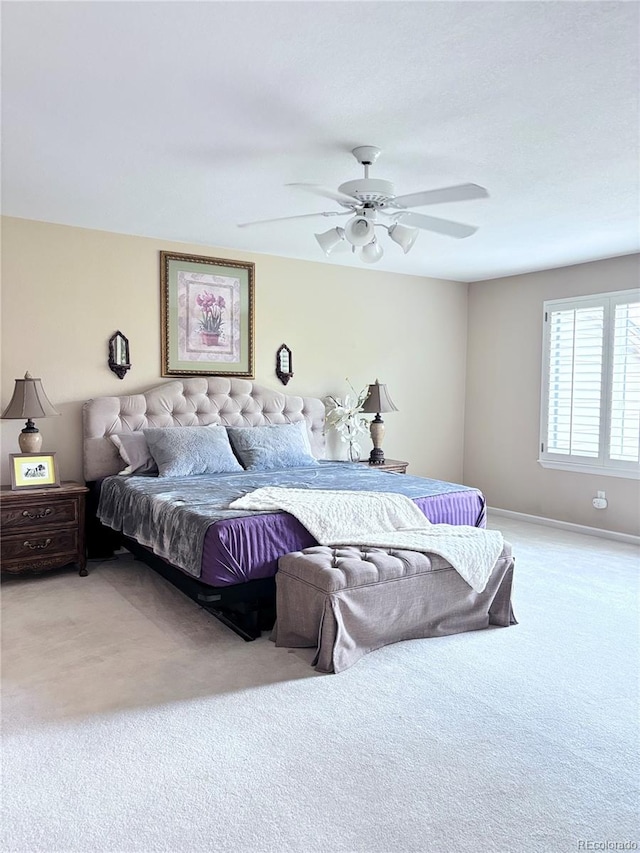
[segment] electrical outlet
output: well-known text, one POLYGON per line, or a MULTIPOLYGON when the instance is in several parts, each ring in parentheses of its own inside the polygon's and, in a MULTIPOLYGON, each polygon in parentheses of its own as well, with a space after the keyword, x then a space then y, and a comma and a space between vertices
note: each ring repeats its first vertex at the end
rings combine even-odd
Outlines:
MULTIPOLYGON (((599 509, 606 509, 608 505, 606 498, 598 496, 598 497, 593 498, 592 503, 594 508, 599 509)), ((598 495, 603 494, 602 492, 598 495)))

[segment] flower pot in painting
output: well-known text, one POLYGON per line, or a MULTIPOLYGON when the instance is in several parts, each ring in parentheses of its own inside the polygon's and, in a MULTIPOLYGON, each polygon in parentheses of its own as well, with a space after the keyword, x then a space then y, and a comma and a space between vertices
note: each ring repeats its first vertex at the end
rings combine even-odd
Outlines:
POLYGON ((203 345, 208 346, 217 346, 219 343, 219 334, 213 333, 211 332, 201 331, 201 340, 203 345))
POLYGON ((201 318, 199 326, 202 344, 205 346, 218 346, 220 337, 223 333, 224 320, 223 319, 223 313, 226 308, 226 304, 223 296, 217 296, 212 292, 207 290, 197 295, 196 302, 201 312, 201 318))

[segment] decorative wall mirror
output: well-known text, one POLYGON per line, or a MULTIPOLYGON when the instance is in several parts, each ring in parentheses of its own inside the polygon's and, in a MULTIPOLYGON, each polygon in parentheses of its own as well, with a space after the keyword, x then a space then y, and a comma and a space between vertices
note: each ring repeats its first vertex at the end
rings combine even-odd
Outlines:
POLYGON ((109 340, 109 350, 108 367, 122 380, 131 366, 130 361, 129 342, 127 338, 118 330, 109 340))
POLYGON ((286 344, 282 344, 277 351, 276 358, 276 374, 279 380, 285 385, 287 384, 293 375, 292 354, 290 348, 286 344))

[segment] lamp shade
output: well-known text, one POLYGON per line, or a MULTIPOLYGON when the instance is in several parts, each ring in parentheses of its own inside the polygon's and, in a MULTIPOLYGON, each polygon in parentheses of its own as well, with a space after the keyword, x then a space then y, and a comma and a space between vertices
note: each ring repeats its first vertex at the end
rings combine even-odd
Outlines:
POLYGON ((343 228, 337 227, 322 233, 315 235, 317 241, 326 255, 329 256, 333 250, 345 237, 345 232, 343 228))
POLYGON ((372 241, 366 245, 361 249, 360 256, 361 260, 367 263, 375 263, 381 259, 383 255, 383 250, 375 237, 372 241))
POLYGON ((388 230, 389 237, 401 247, 406 255, 414 244, 419 233, 419 229, 409 227, 396 221, 388 230))
POLYGON ((363 406, 362 411, 368 413, 384 413, 398 410, 391 399, 387 391, 386 385, 381 383, 376 379, 375 383, 369 385, 369 394, 363 406))
POLYGON ((372 218, 359 214, 350 219, 345 226, 345 235, 347 240, 354 246, 361 247, 370 243, 374 235, 374 223, 372 218))
POLYGON ((51 403, 44 390, 40 378, 33 378, 28 371, 24 378, 15 380, 15 386, 13 395, 9 404, 2 415, 2 419, 29 419, 53 416, 60 414, 51 403))
POLYGON ((19 438, 19 445, 22 453, 39 453, 42 445, 42 437, 32 419, 52 416, 60 414, 54 407, 46 395, 39 378, 33 378, 28 371, 23 379, 16 379, 12 399, 2 415, 2 419, 20 419, 27 418, 25 427, 21 432, 19 438))

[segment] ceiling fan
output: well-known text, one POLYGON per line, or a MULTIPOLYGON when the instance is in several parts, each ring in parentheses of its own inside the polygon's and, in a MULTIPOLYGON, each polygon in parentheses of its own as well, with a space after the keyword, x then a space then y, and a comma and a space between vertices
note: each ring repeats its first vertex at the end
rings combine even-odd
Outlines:
POLYGON ((396 196, 394 185, 390 181, 369 178, 369 168, 377 159, 382 150, 374 146, 359 146, 352 150, 354 157, 364 168, 364 177, 341 184, 336 191, 311 183, 294 183, 286 184, 334 201, 346 210, 334 210, 242 223, 237 227, 246 227, 268 223, 315 217, 350 216, 344 227, 336 227, 314 236, 328 257, 339 245, 349 244, 354 254, 358 249, 361 260, 367 263, 375 263, 383 257, 383 251, 375 233, 376 227, 386 230, 391 240, 400 245, 405 254, 412 248, 421 229, 460 239, 468 237, 477 232, 477 227, 445 219, 428 216, 413 211, 408 208, 489 197, 488 191, 479 185, 468 183, 396 196))

